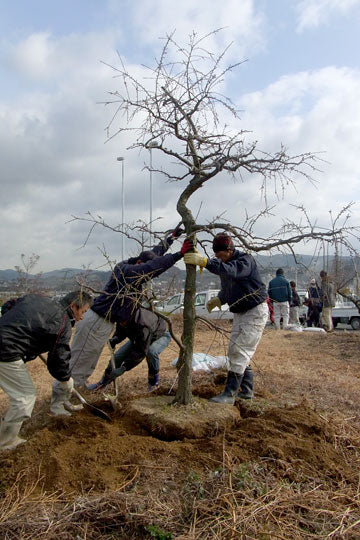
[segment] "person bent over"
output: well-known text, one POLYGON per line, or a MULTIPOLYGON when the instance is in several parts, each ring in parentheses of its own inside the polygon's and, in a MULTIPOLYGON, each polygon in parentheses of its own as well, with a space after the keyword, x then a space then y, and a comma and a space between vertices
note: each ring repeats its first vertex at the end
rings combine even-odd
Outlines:
POLYGON ((72 326, 77 321, 81 320, 91 303, 91 296, 78 290, 68 294, 59 302, 37 294, 29 294, 18 299, 0 319, 0 388, 9 396, 9 408, 0 424, 0 450, 12 449, 26 441, 18 436, 23 422, 31 416, 36 397, 36 390, 26 367, 26 362, 34 359, 40 354, 48 352, 47 361, 47 368, 51 375, 58 381, 59 389, 63 402, 70 400, 73 384, 69 369, 70 351, 69 343, 72 331, 72 326))
POLYGON ((253 373, 250 363, 261 337, 268 318, 267 294, 265 286, 261 279, 255 260, 251 255, 236 250, 232 239, 227 233, 219 233, 214 237, 213 244, 214 258, 209 260, 199 253, 187 253, 184 257, 184 263, 198 265, 219 276, 221 281, 221 288, 218 297, 212 298, 207 304, 207 308, 210 313, 216 306, 220 308, 222 304, 228 303, 230 311, 234 314, 233 323, 228 350, 229 364, 229 369, 225 388, 223 392, 210 400, 219 403, 234 404, 236 398, 251 399, 253 395, 253 373))
MULTIPOLYGON (((120 262, 116 264, 102 294, 96 297, 90 310, 86 314, 83 321, 77 326, 71 346, 71 358, 70 363, 71 373, 76 387, 88 387, 88 379, 94 371, 104 346, 113 333, 117 323, 122 323, 129 320, 143 298, 142 291, 145 284, 163 273, 178 262, 183 256, 185 252, 192 249, 192 242, 186 239, 177 253, 165 253, 174 241, 181 236, 183 231, 178 225, 170 235, 148 251, 142 251, 139 255, 120 262)), ((56 392, 56 382, 53 387, 56 392)))
POLYGON ((118 349, 114 356, 115 367, 110 361, 101 379, 93 385, 89 385, 91 390, 96 390, 104 388, 117 377, 134 368, 146 357, 148 368, 148 392, 155 390, 159 384, 160 359, 159 355, 170 343, 171 337, 166 325, 165 321, 156 314, 144 308, 138 308, 129 321, 117 325, 115 334, 109 341, 110 346, 114 349, 117 344, 128 338, 128 341, 118 349))

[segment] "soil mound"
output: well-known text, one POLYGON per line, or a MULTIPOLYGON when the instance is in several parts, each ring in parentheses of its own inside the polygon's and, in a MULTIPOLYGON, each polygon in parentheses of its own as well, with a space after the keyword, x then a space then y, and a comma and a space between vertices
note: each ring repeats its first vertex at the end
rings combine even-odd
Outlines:
MULTIPOLYGON (((250 405, 240 404, 245 418, 240 418, 239 412, 233 406, 230 416, 231 422, 214 436, 204 436, 208 427, 204 427, 203 438, 198 438, 198 419, 194 416, 194 438, 166 441, 154 437, 140 424, 145 424, 146 411, 141 417, 139 410, 146 410, 144 397, 140 402, 140 407, 132 409, 132 413, 113 413, 113 420, 111 424, 82 412, 65 419, 49 418, 43 427, 31 434, 27 443, 15 451, 2 454, 0 458, 0 481, 3 488, 11 485, 23 470, 30 479, 39 479, 38 487, 50 492, 60 490, 76 495, 90 491, 94 493, 120 489, 127 481, 135 469, 140 469, 143 480, 147 478, 149 472, 162 471, 156 478, 172 477, 175 470, 179 478, 184 477, 191 471, 203 473, 223 465, 224 451, 232 464, 239 464, 260 459, 267 468, 274 470, 277 475, 296 481, 305 474, 314 478, 326 477, 335 479, 352 477, 343 455, 334 447, 334 428, 305 403, 291 408, 273 408, 261 413, 250 405)), ((173 437, 177 428, 181 433, 181 423, 188 424, 188 416, 191 412, 187 411, 182 422, 180 409, 167 434, 173 437)), ((153 402, 157 399, 163 409, 168 398, 153 397, 147 400, 153 402)), ((154 421, 155 431, 161 429, 160 416, 154 421)), ((211 416, 208 420, 213 423, 212 435, 214 431, 215 419, 211 416)))
POLYGON ((149 398, 144 398, 132 401, 128 408, 127 413, 138 423, 155 436, 164 440, 169 440, 196 439, 215 436, 218 433, 231 428, 236 425, 240 418, 239 410, 230 405, 219 405, 203 399, 195 398, 191 404, 185 407, 180 405, 171 405, 173 398, 169 396, 157 396, 149 398))

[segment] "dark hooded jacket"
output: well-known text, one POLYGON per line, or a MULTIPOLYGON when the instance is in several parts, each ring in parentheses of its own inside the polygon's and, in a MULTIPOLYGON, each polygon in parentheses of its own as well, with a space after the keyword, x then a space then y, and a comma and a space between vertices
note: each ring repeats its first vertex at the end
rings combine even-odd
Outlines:
POLYGON ((48 352, 47 366, 50 373, 54 378, 60 381, 66 381, 70 378, 69 361, 71 356, 69 343, 72 331, 72 326, 75 322, 70 308, 66 309, 59 303, 47 297, 36 294, 28 294, 18 299, 13 305, 0 319, 0 362, 10 362, 22 359, 26 362, 35 358, 40 354, 48 352))
POLYGON ((170 238, 151 249, 154 257, 140 264, 135 264, 138 258, 134 258, 118 263, 115 267, 110 278, 105 287, 104 292, 95 299, 91 309, 100 316, 112 322, 120 322, 129 320, 135 311, 140 298, 142 289, 145 282, 158 276, 164 272, 182 258, 181 252, 171 254, 163 255, 173 241, 170 238))
POLYGON ((139 363, 147 355, 150 345, 164 335, 167 330, 167 326, 164 320, 154 313, 144 308, 138 308, 133 314, 131 318, 125 325, 117 324, 115 333, 109 344, 113 347, 128 337, 132 344, 132 348, 125 362, 127 371, 131 369, 139 363))
POLYGON ((222 304, 228 303, 230 311, 236 313, 245 312, 264 302, 267 296, 266 289, 258 270, 255 260, 251 255, 235 250, 233 255, 225 264, 216 258, 211 259, 207 261, 206 268, 212 273, 220 276, 221 285, 221 289, 218 295, 222 304))

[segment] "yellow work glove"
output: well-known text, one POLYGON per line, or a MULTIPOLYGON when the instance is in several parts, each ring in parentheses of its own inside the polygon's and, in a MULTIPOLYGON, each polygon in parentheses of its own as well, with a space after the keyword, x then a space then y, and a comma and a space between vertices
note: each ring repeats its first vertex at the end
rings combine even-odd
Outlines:
POLYGON ((219 307, 217 308, 221 309, 221 301, 219 297, 214 297, 207 302, 206 306, 207 310, 210 313, 215 307, 219 307))
POLYGON ((207 263, 207 258, 199 253, 197 252, 186 252, 184 256, 184 260, 185 264, 187 264, 198 265, 201 269, 205 267, 207 263))

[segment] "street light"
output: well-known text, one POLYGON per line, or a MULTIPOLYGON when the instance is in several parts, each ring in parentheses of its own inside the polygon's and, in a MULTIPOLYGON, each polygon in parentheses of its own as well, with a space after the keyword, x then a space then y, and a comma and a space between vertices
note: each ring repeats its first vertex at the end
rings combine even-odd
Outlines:
POLYGON ((121 162, 122 164, 122 173, 121 194, 121 207, 122 211, 121 215, 122 223, 122 228, 121 249, 121 259, 123 262, 124 258, 124 157, 117 157, 117 161, 121 162))
POLYGON ((150 168, 149 166, 150 172, 150 196, 149 194, 150 200, 150 250, 152 246, 152 213, 153 199, 153 195, 152 168, 152 149, 157 147, 158 149, 159 145, 157 141, 153 141, 149 143, 145 146, 149 149, 150 159, 150 168))

